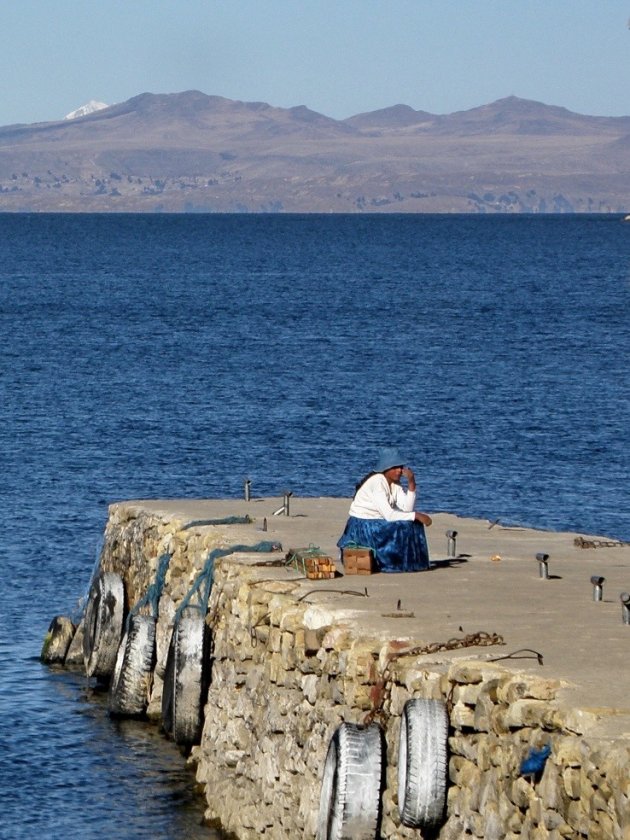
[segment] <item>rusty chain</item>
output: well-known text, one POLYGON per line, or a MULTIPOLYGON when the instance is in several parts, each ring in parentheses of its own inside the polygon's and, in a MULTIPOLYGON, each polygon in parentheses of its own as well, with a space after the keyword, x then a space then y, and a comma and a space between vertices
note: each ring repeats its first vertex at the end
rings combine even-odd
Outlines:
POLYGON ((627 542, 616 540, 586 539, 582 537, 576 537, 574 540, 574 546, 584 549, 606 547, 621 547, 630 545, 630 542, 627 542))
POLYGON ((398 658, 410 656, 417 656, 470 647, 500 645, 505 645, 503 637, 499 634, 480 631, 459 638, 455 637, 443 642, 429 643, 405 649, 391 653, 379 677, 373 685, 370 694, 373 707, 365 716, 364 723, 368 725, 378 718, 383 723, 386 716, 384 709, 386 703, 391 697, 391 692, 394 681, 391 675, 391 666, 398 658))

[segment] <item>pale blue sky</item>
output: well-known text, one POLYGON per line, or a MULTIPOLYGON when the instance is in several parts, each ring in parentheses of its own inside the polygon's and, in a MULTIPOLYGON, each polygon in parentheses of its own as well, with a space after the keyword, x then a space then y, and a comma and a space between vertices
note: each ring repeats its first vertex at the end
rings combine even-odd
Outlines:
POLYGON ((0 73, 3 81, 0 99, 0 125, 57 119, 93 98, 112 104, 144 92, 166 93, 192 89, 233 99, 267 102, 284 108, 302 104, 336 119, 400 103, 435 113, 449 113, 482 105, 512 94, 587 114, 630 115, 630 0, 0 0, 0 73))

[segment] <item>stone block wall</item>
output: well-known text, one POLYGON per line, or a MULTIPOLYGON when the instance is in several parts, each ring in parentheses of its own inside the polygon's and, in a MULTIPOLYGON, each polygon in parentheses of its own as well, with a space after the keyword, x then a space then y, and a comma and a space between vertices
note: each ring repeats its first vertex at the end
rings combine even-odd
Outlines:
MULTIPOLYGON (((445 652, 425 657, 403 655, 413 642, 396 640, 394 625, 391 638, 372 637, 344 614, 338 613, 324 595, 306 598, 293 573, 279 574, 255 565, 257 558, 234 554, 217 561, 207 619, 212 631, 211 681, 206 704, 202 742, 190 753, 207 801, 206 818, 241 840, 315 838, 322 772, 329 741, 339 723, 377 720, 385 731, 386 759, 381 838, 420 838, 422 832, 400 826, 397 802, 397 757, 400 716, 406 700, 417 696, 446 700, 450 717, 447 813, 438 838, 453 840, 470 837, 491 840, 586 838, 593 840, 630 840, 630 739, 598 739, 587 735, 596 715, 564 704, 557 681, 515 672, 494 663, 466 658, 465 651, 445 652), (552 752, 539 779, 527 779, 519 774, 520 763, 530 749, 549 742, 552 752)), ((182 530, 182 523, 120 505, 112 506, 101 565, 124 575, 130 606, 144 594, 164 550, 173 553, 160 606, 157 665, 150 714, 159 715, 161 680, 173 613, 213 547, 230 544, 217 528, 182 530)))

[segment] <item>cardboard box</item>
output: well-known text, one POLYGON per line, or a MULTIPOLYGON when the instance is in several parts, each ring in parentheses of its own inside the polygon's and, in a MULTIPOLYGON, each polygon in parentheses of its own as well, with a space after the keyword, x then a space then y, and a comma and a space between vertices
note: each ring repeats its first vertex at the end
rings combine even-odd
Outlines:
POLYGON ((344 571, 346 575, 371 575, 374 571, 374 560, 372 550, 367 548, 344 548, 342 552, 344 571))

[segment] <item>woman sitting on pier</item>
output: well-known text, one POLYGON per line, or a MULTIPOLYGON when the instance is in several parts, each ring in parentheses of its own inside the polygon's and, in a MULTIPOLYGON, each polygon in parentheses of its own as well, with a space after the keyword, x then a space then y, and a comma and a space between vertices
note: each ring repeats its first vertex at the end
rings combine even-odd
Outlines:
POLYGON ((429 569, 429 558, 424 526, 430 526, 432 521, 427 514, 414 511, 416 496, 416 483, 414 473, 404 462, 395 449, 387 448, 382 451, 375 469, 359 482, 349 510, 349 517, 343 534, 337 543, 338 547, 367 547, 372 548, 378 570, 382 572, 411 572, 429 569), (407 482, 407 490, 400 484, 403 475, 407 482))

